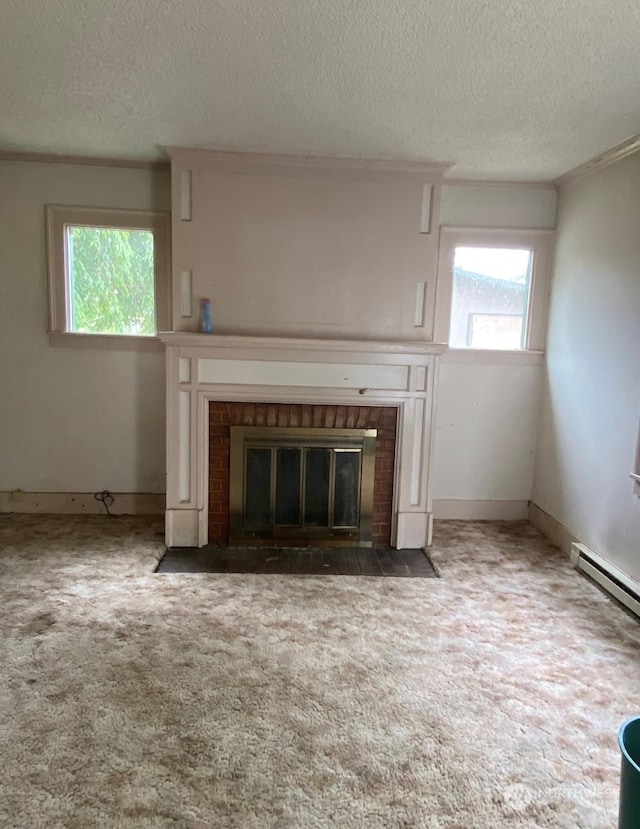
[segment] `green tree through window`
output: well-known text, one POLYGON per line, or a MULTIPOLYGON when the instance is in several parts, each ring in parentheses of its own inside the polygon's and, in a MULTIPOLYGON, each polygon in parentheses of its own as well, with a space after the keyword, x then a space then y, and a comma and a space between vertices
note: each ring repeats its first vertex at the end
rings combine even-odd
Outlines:
POLYGON ((69 226, 67 230, 70 313, 70 330, 79 333, 138 335, 154 335, 156 331, 154 277, 154 238, 152 232, 148 230, 69 226))

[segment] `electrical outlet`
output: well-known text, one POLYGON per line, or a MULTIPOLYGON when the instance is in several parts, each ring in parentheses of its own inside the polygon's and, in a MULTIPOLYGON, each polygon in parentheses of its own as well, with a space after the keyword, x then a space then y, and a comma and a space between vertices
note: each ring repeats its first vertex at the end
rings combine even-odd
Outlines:
POLYGON ((20 489, 16 489, 11 492, 11 500, 15 502, 22 501, 23 499, 24 494, 22 490, 20 489))

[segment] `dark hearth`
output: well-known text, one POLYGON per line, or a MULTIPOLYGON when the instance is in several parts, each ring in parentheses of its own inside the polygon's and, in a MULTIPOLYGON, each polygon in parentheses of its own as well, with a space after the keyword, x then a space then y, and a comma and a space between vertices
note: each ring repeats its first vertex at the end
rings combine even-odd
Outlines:
POLYGON ((173 548, 168 550, 156 569, 156 573, 237 573, 311 575, 338 575, 419 578, 430 578, 438 576, 424 550, 418 549, 397 550, 391 547, 353 548, 311 548, 262 547, 258 548, 207 545, 202 548, 173 548))

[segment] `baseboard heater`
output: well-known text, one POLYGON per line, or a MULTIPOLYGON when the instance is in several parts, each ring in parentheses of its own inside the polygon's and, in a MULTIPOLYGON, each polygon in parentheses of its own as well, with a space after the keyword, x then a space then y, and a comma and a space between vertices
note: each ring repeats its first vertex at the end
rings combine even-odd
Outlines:
POLYGON ((614 598, 625 606, 640 619, 640 584, 610 562, 582 543, 573 543, 571 547, 571 562, 576 569, 586 574, 614 598))

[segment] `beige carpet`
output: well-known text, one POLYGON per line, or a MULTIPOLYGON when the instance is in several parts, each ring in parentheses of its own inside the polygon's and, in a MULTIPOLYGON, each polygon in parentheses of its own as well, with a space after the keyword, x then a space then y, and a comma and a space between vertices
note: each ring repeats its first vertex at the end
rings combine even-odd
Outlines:
POLYGON ((0 827, 188 827, 296 829, 322 827, 488 829, 503 827, 611 828, 616 825, 619 766, 616 732, 623 719, 640 712, 640 626, 580 576, 527 524, 441 522, 432 555, 442 579, 151 574, 162 551, 161 525, 151 519, 19 516, 0 516, 0 722, 0 827))

